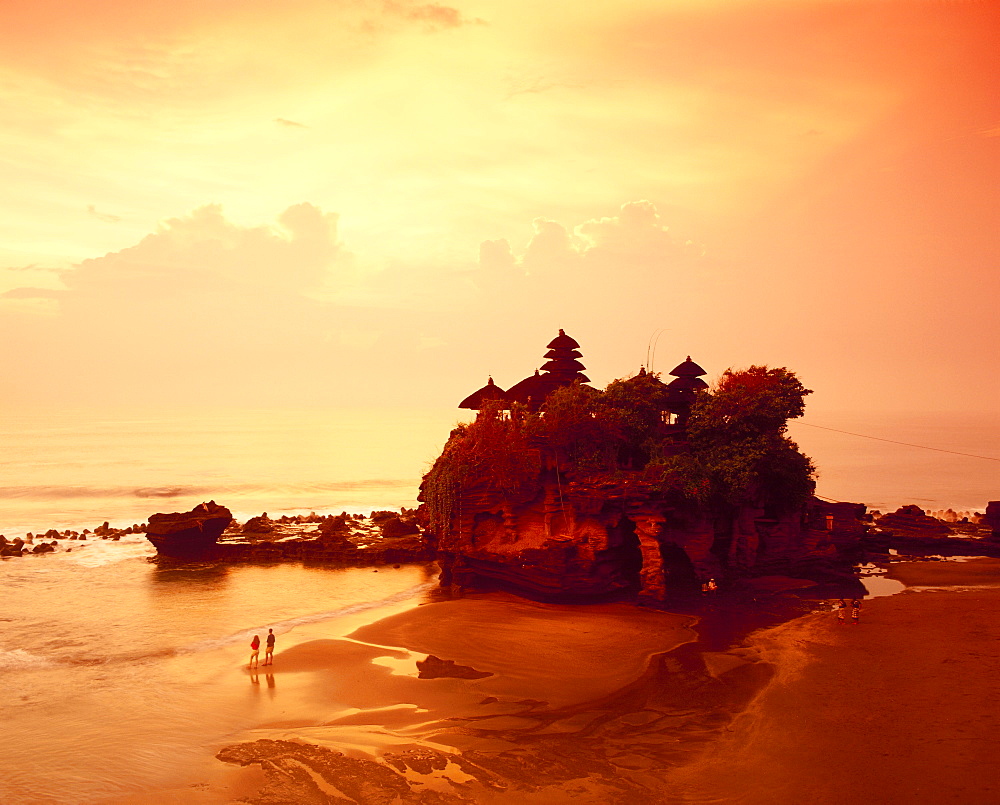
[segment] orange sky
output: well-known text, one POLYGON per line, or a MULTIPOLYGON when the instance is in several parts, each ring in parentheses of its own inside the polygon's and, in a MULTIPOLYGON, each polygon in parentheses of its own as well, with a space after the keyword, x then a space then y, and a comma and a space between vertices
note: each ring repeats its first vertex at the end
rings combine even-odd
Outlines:
POLYGON ((507 387, 541 364, 544 345, 561 326, 580 341, 590 376, 597 385, 637 370, 659 328, 656 369, 669 369, 689 353, 712 374, 752 363, 789 366, 811 387, 813 408, 996 411, 1000 390, 998 187, 1000 183, 1000 3, 922 0, 603 0, 570 6, 520 0, 426 3, 403 0, 112 1, 6 0, 0 4, 0 161, 0 397, 10 404, 220 403, 249 388, 256 403, 282 405, 293 386, 296 405, 453 405, 491 374, 507 387))

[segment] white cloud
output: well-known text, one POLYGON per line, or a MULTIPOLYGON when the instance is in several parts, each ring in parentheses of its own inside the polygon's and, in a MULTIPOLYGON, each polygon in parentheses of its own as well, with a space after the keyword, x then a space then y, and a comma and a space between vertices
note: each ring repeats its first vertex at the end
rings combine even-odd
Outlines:
POLYGON ((559 222, 537 217, 533 222, 534 232, 520 256, 516 257, 506 240, 484 241, 480 248, 480 269, 493 276, 521 265, 529 275, 540 278, 566 271, 582 271, 587 268, 602 270, 627 269, 638 277, 636 270, 644 268, 670 270, 696 253, 692 242, 678 243, 662 222, 656 207, 651 201, 641 200, 623 204, 618 215, 585 221, 571 230, 559 222))
POLYGON ((94 305, 140 300, 146 306, 203 294, 218 294, 229 299, 267 294, 269 298, 299 295, 321 289, 338 266, 350 262, 337 241, 337 216, 306 203, 289 208, 278 217, 278 225, 243 227, 226 220, 219 205, 206 205, 183 217, 170 219, 134 246, 96 258, 86 260, 60 277, 70 291, 65 296, 66 303, 94 305))

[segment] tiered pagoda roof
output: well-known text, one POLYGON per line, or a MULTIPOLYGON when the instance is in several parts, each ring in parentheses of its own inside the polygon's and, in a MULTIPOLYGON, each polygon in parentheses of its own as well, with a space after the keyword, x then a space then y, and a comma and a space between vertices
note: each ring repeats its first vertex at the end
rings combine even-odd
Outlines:
POLYGON ((547 345, 546 362, 531 375, 517 383, 505 392, 490 379, 486 386, 472 393, 459 404, 459 408, 480 409, 486 400, 503 400, 502 408, 508 408, 510 403, 518 402, 537 410, 550 393, 556 389, 579 381, 585 383, 590 379, 581 371, 586 368, 579 360, 582 356, 578 342, 560 329, 558 336, 547 345))
POLYGON ((543 356, 548 359, 541 369, 513 386, 508 392, 509 399, 537 409, 551 392, 558 388, 570 385, 576 381, 589 382, 589 378, 581 371, 586 368, 578 359, 582 357, 578 342, 560 329, 558 336, 547 345, 548 352, 543 356))
POLYGON ((684 415, 688 412, 697 392, 708 388, 708 384, 700 378, 708 373, 688 356, 686 360, 669 372, 675 379, 667 384, 669 409, 672 413, 684 415))
POLYGON ((589 378, 581 372, 586 368, 578 359, 582 356, 577 342, 560 329, 558 336, 547 345, 548 352, 543 356, 549 359, 541 368, 541 372, 546 372, 559 382, 558 385, 568 385, 577 380, 584 382, 589 382, 589 378))

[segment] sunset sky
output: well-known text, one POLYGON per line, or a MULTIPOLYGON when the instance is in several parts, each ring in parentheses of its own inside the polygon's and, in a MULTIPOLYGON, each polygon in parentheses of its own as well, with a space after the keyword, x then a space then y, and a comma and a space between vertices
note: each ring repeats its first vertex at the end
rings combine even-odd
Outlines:
POLYGON ((668 370, 689 354, 715 377, 725 368, 760 363, 796 370, 817 409, 995 411, 1000 393, 1000 3, 930 0, 597 0, 577 4, 514 0, 90 0, 3 0, 0 4, 0 344, 0 405, 109 403, 452 406, 492 375, 505 388, 532 372, 560 326, 581 343, 588 374, 597 386, 637 371, 657 333, 655 370, 668 370))

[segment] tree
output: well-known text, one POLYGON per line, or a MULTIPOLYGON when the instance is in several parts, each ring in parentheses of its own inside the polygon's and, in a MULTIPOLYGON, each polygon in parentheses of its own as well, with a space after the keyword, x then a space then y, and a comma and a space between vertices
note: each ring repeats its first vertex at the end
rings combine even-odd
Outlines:
POLYGON ((716 442, 766 434, 779 435, 784 433, 789 419, 799 417, 804 413, 804 396, 813 392, 804 387, 795 375, 786 369, 754 365, 745 370, 726 369, 711 394, 701 394, 693 407, 687 428, 689 437, 694 442, 703 441, 716 442))
POLYGON ((790 510, 802 504, 813 493, 815 469, 810 459, 799 451, 798 446, 785 436, 788 420, 804 414, 804 397, 811 392, 787 369, 752 366, 747 370, 725 371, 713 391, 700 394, 693 406, 686 430, 692 452, 674 463, 677 471, 693 480, 704 498, 723 505, 755 504, 780 510, 790 510))

